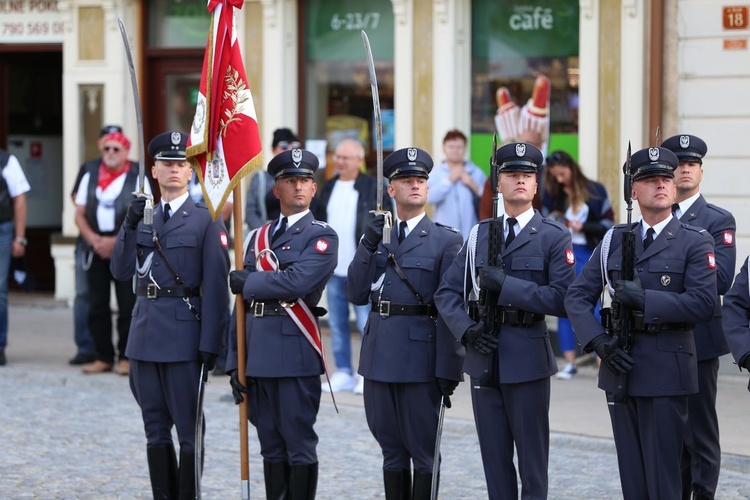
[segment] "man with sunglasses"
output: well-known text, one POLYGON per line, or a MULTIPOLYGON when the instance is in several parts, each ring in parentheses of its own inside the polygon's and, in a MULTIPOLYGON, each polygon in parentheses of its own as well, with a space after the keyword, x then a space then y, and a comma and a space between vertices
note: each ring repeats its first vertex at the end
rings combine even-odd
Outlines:
MULTIPOLYGON (((117 232, 124 220, 130 202, 133 198, 132 193, 138 190, 138 165, 128 160, 130 141, 116 125, 104 128, 98 144, 102 155, 101 160, 91 162, 81 168, 89 170, 84 172, 75 194, 75 221, 87 248, 83 257, 89 294, 88 328, 96 350, 95 358, 92 363, 83 366, 84 373, 94 374, 112 371, 116 353, 112 341, 112 311, 110 307, 110 283, 114 283, 118 306, 117 329, 118 333, 117 350, 118 357, 117 373, 128 376, 129 364, 125 351, 135 298, 130 281, 115 280, 110 271, 110 263, 117 232)), ((151 193, 150 184, 145 180, 144 191, 151 193)))
MULTIPOLYGON (((76 345, 76 355, 68 361, 70 365, 84 365, 96 361, 96 348, 88 327, 89 301, 89 293, 86 274, 88 267, 88 257, 92 249, 79 233, 75 253, 75 288, 74 311, 74 341, 76 345)), ((74 204, 83 177, 86 173, 97 172, 103 161, 104 152, 103 147, 103 140, 109 133, 122 133, 122 128, 118 125, 106 125, 100 130, 97 147, 101 154, 96 158, 89 160, 81 165, 71 193, 72 200, 74 204)))
MULTIPOLYGON (((245 213, 245 222, 250 230, 260 227, 267 222, 278 218, 280 211, 280 203, 273 193, 274 179, 267 170, 259 170, 252 178, 247 191, 245 213)), ((272 148, 272 158, 285 151, 295 149, 299 149, 301 145, 297 136, 288 128, 280 128, 273 131, 272 148)))

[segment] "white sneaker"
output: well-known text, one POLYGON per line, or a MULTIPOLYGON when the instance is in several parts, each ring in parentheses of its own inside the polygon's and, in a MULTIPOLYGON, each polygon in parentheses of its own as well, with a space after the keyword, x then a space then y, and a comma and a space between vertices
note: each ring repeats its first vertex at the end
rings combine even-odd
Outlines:
POLYGON ((572 378, 577 372, 577 368, 575 364, 571 363, 567 363, 563 369, 556 374, 558 379, 568 380, 572 378))
POLYGON ((362 395, 364 391, 364 378, 358 374, 356 375, 355 376, 356 381, 356 385, 352 391, 356 394, 362 395))
MULTIPOLYGON (((344 371, 336 371, 330 378, 330 389, 334 392, 346 392, 351 391, 355 388, 356 382, 354 376, 344 371)), ((322 384, 322 389, 325 393, 329 391, 328 383, 324 382, 322 384)))

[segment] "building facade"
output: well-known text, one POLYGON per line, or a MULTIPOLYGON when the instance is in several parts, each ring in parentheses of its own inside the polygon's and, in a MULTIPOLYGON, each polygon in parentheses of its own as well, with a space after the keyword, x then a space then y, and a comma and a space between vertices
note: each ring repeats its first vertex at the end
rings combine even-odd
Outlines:
MULTIPOLYGON (((750 128, 750 103, 739 97, 750 82, 750 61, 747 50, 747 8, 726 12, 716 2, 693 0, 502 0, 251 0, 237 14, 237 30, 259 120, 263 144, 269 153, 272 131, 279 127, 290 127, 313 148, 330 153, 343 137, 357 137, 366 145, 368 167, 375 163, 371 91, 361 33, 363 29, 370 39, 378 77, 385 152, 412 145, 424 148, 440 161, 444 132, 455 127, 469 135, 471 158, 487 169, 498 104, 497 89, 504 86, 520 108, 533 96, 537 75, 549 78, 549 135, 545 150, 564 149, 577 157, 588 175, 604 183, 623 219, 621 170, 629 140, 634 150, 653 144, 657 125, 663 138, 681 131, 699 135, 709 144, 703 193, 712 201, 733 211, 737 217, 739 255, 750 252, 750 235, 742 209, 748 198, 741 187, 750 175, 741 168, 750 158, 740 139, 750 128), (738 182, 723 181, 727 173, 738 182)), ((204 0, 60 0, 54 1, 0 0, 0 145, 17 153, 33 187, 29 199, 29 224, 44 279, 59 299, 73 296, 74 205, 69 195, 81 162, 96 156, 96 136, 102 124, 120 123, 133 141, 131 159, 142 156, 129 73, 117 18, 127 27, 138 79, 146 139, 166 129, 187 130, 192 120, 209 19, 204 0)))

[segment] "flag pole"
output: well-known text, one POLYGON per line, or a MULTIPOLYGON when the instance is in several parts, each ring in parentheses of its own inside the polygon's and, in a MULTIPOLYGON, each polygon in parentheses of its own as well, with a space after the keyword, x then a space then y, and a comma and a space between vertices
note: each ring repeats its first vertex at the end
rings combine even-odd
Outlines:
MULTIPOLYGON (((249 500, 249 461, 248 438, 248 395, 239 406, 240 460, 241 486, 241 500, 249 500)), ((241 294, 237 294, 235 307, 236 325, 238 381, 244 386, 248 387, 246 379, 246 347, 244 298, 241 294)), ((242 195, 241 182, 233 188, 233 229, 234 237, 235 269, 240 270, 244 269, 243 240, 243 232, 242 195)))

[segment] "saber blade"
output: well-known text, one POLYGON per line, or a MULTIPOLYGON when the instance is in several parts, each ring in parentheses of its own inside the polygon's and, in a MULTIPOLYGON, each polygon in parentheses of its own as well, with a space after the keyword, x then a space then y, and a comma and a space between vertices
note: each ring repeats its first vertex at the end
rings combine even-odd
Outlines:
POLYGON ((383 202, 383 157, 382 134, 382 121, 377 80, 373 56, 369 39, 365 31, 361 30, 367 60, 370 79, 373 103, 376 143, 377 194, 376 203, 376 209, 369 212, 375 215, 383 214, 385 219, 383 231, 383 244, 390 244, 390 234, 393 225, 391 211, 383 210, 382 206, 383 202))
POLYGON ((436 500, 438 495, 438 488, 440 464, 440 449, 442 433, 446 407, 445 403, 445 399, 442 399, 440 409, 437 431, 436 437, 431 486, 431 500, 436 500))
POLYGON ((201 487, 203 452, 203 406, 205 390, 205 386, 208 378, 208 374, 205 364, 201 363, 198 394, 195 432, 195 498, 201 500, 201 487))
POLYGON ((134 63, 128 36, 125 26, 122 20, 119 17, 117 20, 125 48, 131 80, 133 94, 136 110, 139 144, 139 190, 133 195, 147 198, 143 219, 145 224, 149 225, 153 224, 153 196, 144 192, 145 178, 145 147, 141 103, 134 63))

